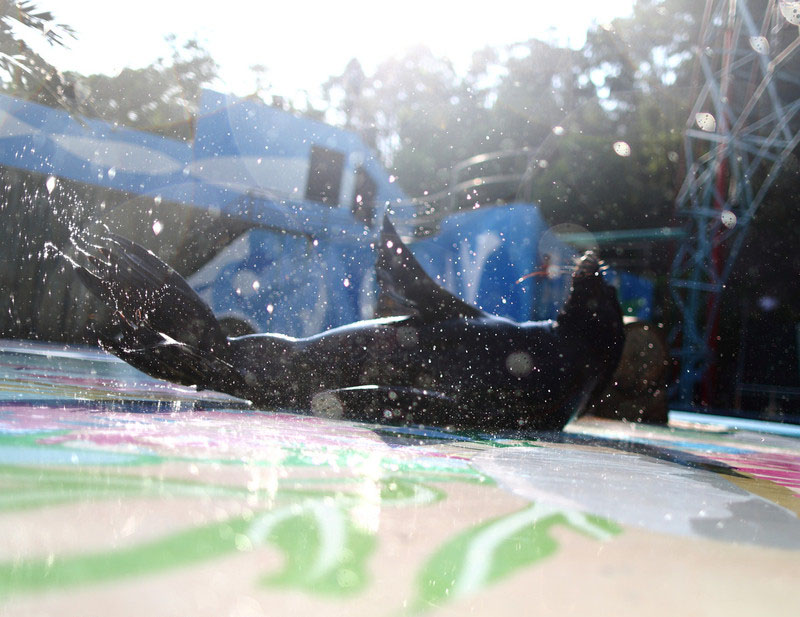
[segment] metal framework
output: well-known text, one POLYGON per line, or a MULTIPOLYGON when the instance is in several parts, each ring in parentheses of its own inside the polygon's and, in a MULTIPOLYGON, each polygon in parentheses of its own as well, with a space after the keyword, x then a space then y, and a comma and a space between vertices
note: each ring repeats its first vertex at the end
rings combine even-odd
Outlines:
POLYGON ((685 130, 686 177, 677 198, 677 212, 686 217, 686 234, 671 268, 671 292, 683 319, 670 335, 670 344, 679 360, 678 399, 685 404, 692 403, 698 384, 707 376, 714 354, 721 294, 747 233, 748 226, 786 160, 800 140, 800 74, 795 53, 800 45, 800 0, 707 0, 696 53, 704 84, 691 111, 685 130))

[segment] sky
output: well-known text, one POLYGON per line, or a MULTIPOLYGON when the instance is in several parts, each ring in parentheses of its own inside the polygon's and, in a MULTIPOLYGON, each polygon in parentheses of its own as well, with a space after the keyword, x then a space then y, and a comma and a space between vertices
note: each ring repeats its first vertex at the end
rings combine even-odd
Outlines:
POLYGON ((341 73, 349 60, 357 57, 368 73, 382 61, 421 43, 429 47, 438 55, 450 58, 460 71, 467 67, 473 52, 488 45, 500 46, 537 38, 578 47, 584 42, 586 29, 593 23, 604 23, 617 16, 630 14, 633 0, 527 0, 442 1, 438 0, 406 0, 392 3, 359 0, 284 2, 212 2, 176 0, 139 0, 125 3, 91 0, 37 0, 37 7, 51 11, 59 22, 70 25, 78 37, 68 42, 69 49, 37 47, 38 51, 61 70, 72 70, 83 74, 102 73, 113 75, 126 67, 139 68, 171 53, 163 37, 174 33, 180 41, 196 37, 220 66, 220 80, 212 86, 224 92, 245 95, 256 91, 256 78, 250 67, 258 63, 267 67, 266 81, 272 86, 271 92, 292 98, 303 90, 315 95, 327 77, 341 73))

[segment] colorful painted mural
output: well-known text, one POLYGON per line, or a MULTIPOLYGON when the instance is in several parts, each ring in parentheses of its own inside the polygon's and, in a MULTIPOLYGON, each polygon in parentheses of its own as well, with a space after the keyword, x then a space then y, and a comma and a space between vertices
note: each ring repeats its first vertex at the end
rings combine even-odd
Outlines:
POLYGON ((559 434, 484 435, 418 427, 388 427, 337 421, 281 410, 259 410, 238 399, 159 382, 98 351, 0 341, 0 615, 261 615, 288 614, 365 615, 642 614, 799 614, 795 577, 800 561, 800 443, 795 439, 749 432, 643 426, 581 419, 559 434))

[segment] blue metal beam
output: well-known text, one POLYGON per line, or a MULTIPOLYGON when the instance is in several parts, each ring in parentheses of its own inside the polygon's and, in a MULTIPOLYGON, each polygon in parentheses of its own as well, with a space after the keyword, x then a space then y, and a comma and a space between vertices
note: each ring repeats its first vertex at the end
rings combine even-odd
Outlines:
POLYGON ((668 336, 673 354, 679 361, 678 398, 683 403, 692 404, 699 383, 713 360, 713 347, 710 343, 720 306, 721 294, 746 236, 749 224, 788 157, 800 142, 796 117, 800 111, 800 100, 783 100, 776 82, 797 83, 800 76, 796 67, 786 66, 800 46, 794 17, 786 18, 775 0, 760 4, 760 14, 754 15, 747 0, 707 0, 705 23, 698 42, 700 68, 705 80, 688 119, 684 135, 687 174, 676 201, 676 211, 686 217, 686 236, 673 261, 671 273, 671 293, 681 314, 681 321, 668 336), (788 43, 780 40, 787 30, 796 34, 788 43), (712 127, 706 116, 701 123, 698 115, 711 113, 715 121, 712 127), (741 92, 752 92, 745 100, 736 95, 741 92), (719 249, 724 241, 728 250, 724 255, 719 249), (766 170, 764 177, 756 180, 760 169, 766 170), (768 45, 754 44, 768 37, 768 45))

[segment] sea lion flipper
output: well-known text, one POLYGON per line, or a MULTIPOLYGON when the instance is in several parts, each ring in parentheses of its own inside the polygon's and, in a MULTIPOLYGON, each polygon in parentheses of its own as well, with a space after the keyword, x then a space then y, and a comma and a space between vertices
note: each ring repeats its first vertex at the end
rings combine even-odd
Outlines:
POLYGON ((76 258, 65 256, 82 282, 106 304, 111 313, 107 322, 99 324, 95 330, 102 347, 139 369, 153 376, 184 384, 238 392, 242 378, 230 361, 228 340, 210 308, 177 272, 146 249, 120 236, 109 234, 90 238, 71 238, 76 258))
POLYGON ((378 257, 376 264, 376 274, 381 291, 386 294, 414 315, 418 316, 426 321, 443 321, 456 318, 476 319, 484 316, 483 311, 465 302, 436 283, 425 271, 397 233, 389 218, 385 216, 383 222, 378 257))
POLYGON ((73 237, 72 242, 76 252, 76 260, 68 259, 82 282, 109 307, 117 317, 139 327, 144 324, 149 328, 176 341, 205 350, 225 345, 225 336, 210 308, 178 273, 145 248, 120 236, 109 234, 86 240, 73 237))

